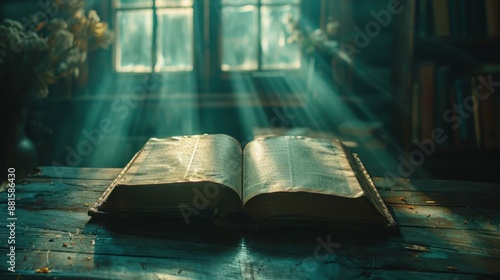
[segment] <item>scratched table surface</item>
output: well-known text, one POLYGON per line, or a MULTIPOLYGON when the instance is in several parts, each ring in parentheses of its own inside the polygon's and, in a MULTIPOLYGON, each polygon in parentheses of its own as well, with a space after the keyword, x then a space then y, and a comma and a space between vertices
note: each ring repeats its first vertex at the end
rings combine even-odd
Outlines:
POLYGON ((1 279, 239 279, 441 279, 488 279, 500 277, 500 184, 400 179, 391 182, 380 178, 373 178, 376 185, 399 225, 399 234, 376 234, 364 232, 339 232, 322 230, 284 229, 249 231, 223 228, 198 222, 187 225, 179 221, 157 221, 128 222, 91 219, 87 214, 88 206, 96 200, 118 173, 119 169, 63 168, 43 167, 39 173, 24 180, 16 186, 15 228, 13 232, 15 241, 15 264, 7 262, 12 254, 8 239, 12 232, 8 227, 7 192, 0 193, 2 208, 0 216, 5 226, 0 226, 1 246, 0 251, 1 279))

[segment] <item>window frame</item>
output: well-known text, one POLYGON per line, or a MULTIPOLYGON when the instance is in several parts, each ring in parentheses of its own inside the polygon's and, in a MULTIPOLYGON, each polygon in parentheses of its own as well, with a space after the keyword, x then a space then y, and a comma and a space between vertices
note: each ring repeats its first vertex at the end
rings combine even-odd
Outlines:
MULTIPOLYGON (((259 18, 258 23, 259 41, 258 45, 259 55, 258 59, 259 69, 255 70, 232 70, 226 71, 222 70, 222 9, 223 5, 220 0, 193 0, 193 50, 192 58, 193 66, 191 71, 166 71, 154 72, 155 64, 152 65, 151 71, 145 72, 123 72, 117 71, 117 46, 111 46, 111 71, 117 84, 132 80, 138 83, 148 76, 153 75, 174 88, 178 85, 182 85, 187 77, 195 77, 197 92, 213 92, 222 93, 235 91, 230 87, 230 83, 243 80, 260 81, 270 79, 280 79, 284 78, 297 79, 303 78, 306 70, 304 66, 306 57, 301 51, 300 56, 300 67, 289 69, 262 69, 261 64, 262 57, 260 40, 261 30, 260 14, 261 0, 258 0, 259 18)), ((137 7, 117 8, 114 0, 110 0, 110 6, 109 13, 112 20, 113 28, 117 29, 117 11, 124 10, 153 9, 163 9, 156 7, 155 0, 152 7, 137 7)), ((308 1, 300 0, 298 4, 293 4, 298 7, 300 17, 308 16, 306 11, 310 9, 308 1)), ((156 41, 156 10, 153 10, 153 40, 156 41)), ((153 42, 153 63, 156 59, 156 42, 153 42)), ((264 4, 268 6, 279 6, 284 4, 264 4)), ((320 6, 319 0, 312 0, 311 2, 319 2, 314 4, 320 6)))
MULTIPOLYGON (((231 91, 234 89, 229 86, 233 83, 244 83, 250 81, 257 86, 260 84, 267 84, 273 81, 279 80, 283 80, 287 78, 294 79, 303 79, 305 76, 305 56, 301 51, 300 56, 300 68, 280 69, 261 69, 261 56, 262 58, 260 38, 261 40, 261 30, 260 26, 261 22, 260 15, 260 7, 261 0, 258 0, 258 22, 259 26, 258 30, 259 34, 258 51, 258 70, 236 70, 226 71, 222 70, 222 53, 223 49, 222 26, 222 8, 224 5, 220 2, 223 0, 215 0, 219 3, 215 8, 218 10, 211 10, 211 12, 217 15, 219 19, 216 21, 212 19, 209 23, 213 25, 212 29, 217 31, 216 37, 214 35, 213 45, 216 46, 215 51, 212 55, 212 57, 216 57, 215 67, 211 67, 216 76, 210 77, 212 86, 211 89, 216 91, 223 92, 231 91)), ((304 16, 304 12, 307 0, 300 0, 298 5, 300 18, 304 16)))
MULTIPOLYGON (((267 69, 263 67, 262 35, 262 7, 266 6, 269 7, 277 7, 281 6, 290 5, 298 8, 299 19, 301 16, 302 4, 306 0, 291 0, 299 2, 297 4, 289 3, 261 3, 266 0, 252 0, 258 2, 255 4, 222 4, 222 0, 218 0, 220 4, 219 5, 219 19, 218 23, 219 27, 219 37, 218 48, 219 52, 218 61, 218 65, 223 73, 243 73, 247 72, 263 74, 262 73, 282 72, 280 71, 293 73, 293 72, 301 69, 304 64, 302 60, 303 55, 299 48, 299 67, 295 68, 271 68, 267 69), (256 42, 257 46, 257 69, 248 69, 222 70, 223 63, 223 59, 222 55, 223 49, 223 41, 222 30, 223 26, 222 17, 222 9, 224 6, 231 7, 241 7, 246 5, 255 6, 257 7, 257 22, 258 26, 257 31, 257 35, 258 41, 256 42)), ((288 0, 282 0, 283 2, 288 0)))
POLYGON ((196 4, 200 1, 192 0, 193 4, 190 6, 157 6, 157 0, 149 0, 152 2, 151 6, 137 6, 139 7, 131 6, 119 7, 117 3, 120 0, 111 0, 112 10, 112 19, 115 30, 116 43, 113 47, 112 54, 112 67, 114 72, 119 75, 128 75, 130 74, 135 75, 153 74, 162 75, 162 73, 174 74, 177 73, 187 73, 195 71, 195 60, 196 58, 194 49, 195 49, 194 39, 196 36, 195 32, 196 12, 196 4), (158 28, 158 11, 165 9, 184 9, 189 7, 193 9, 192 18, 193 31, 192 36, 193 47, 192 49, 191 58, 192 66, 190 70, 167 71, 163 70, 157 71, 158 53, 158 36, 157 32, 158 28), (150 60, 151 66, 149 71, 119 71, 118 59, 120 50, 119 39, 120 25, 118 21, 118 13, 121 11, 138 11, 143 10, 151 11, 152 15, 151 62, 150 60))

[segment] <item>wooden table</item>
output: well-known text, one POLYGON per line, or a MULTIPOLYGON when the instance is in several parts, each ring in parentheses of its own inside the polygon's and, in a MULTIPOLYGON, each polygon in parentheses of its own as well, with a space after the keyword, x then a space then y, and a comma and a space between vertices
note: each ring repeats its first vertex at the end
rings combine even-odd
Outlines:
POLYGON ((72 278, 113 279, 328 279, 366 278, 373 279, 383 278, 468 279, 500 277, 500 184, 398 179, 394 186, 382 178, 374 178, 375 183, 399 224, 400 235, 377 235, 366 233, 349 233, 309 230, 270 230, 250 232, 196 224, 186 225, 176 222, 125 223, 93 220, 87 214, 88 205, 93 203, 118 173, 119 169, 62 168, 44 167, 41 172, 16 186, 15 233, 15 273, 8 271, 10 247, 7 243, 9 233, 6 192, 0 193, 2 208, 0 217, 5 225, 0 227, 1 239, 1 279, 31 279, 35 278, 64 279, 72 278), (39 272, 44 267, 50 269, 48 273, 39 272))

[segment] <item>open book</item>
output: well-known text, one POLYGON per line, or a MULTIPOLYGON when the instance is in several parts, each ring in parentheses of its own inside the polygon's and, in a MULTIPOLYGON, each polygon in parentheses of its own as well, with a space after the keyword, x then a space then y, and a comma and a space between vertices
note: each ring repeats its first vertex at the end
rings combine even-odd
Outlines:
POLYGON ((280 136, 259 138, 249 143, 242 149, 238 141, 227 135, 199 135, 165 138, 151 138, 132 159, 110 186, 89 210, 89 215, 128 218, 182 218, 188 223, 195 218, 207 218, 218 224, 255 228, 289 226, 349 229, 385 229, 395 227, 395 222, 357 156, 350 153, 340 141, 293 136, 280 136))

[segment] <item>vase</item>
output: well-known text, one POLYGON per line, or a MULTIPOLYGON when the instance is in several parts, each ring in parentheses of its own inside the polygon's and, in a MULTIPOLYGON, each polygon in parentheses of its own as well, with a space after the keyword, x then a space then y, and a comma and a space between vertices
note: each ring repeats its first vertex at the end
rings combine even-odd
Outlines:
POLYGON ((36 168, 37 164, 37 154, 35 146, 33 142, 26 133, 26 126, 29 110, 29 105, 23 105, 21 106, 13 106, 4 108, 3 112, 5 115, 2 126, 5 130, 4 140, 1 148, 2 167, 1 173, 4 178, 8 168, 15 168, 16 172, 16 178, 19 179, 26 176, 36 168))

